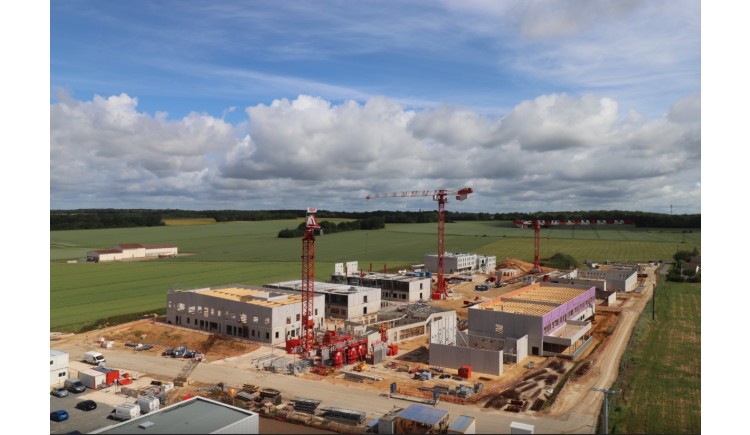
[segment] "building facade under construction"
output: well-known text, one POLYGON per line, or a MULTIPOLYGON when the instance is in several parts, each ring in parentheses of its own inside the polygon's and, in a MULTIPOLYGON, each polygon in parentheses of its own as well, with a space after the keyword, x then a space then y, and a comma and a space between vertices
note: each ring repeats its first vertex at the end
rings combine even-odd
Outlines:
POLYGON ((432 281, 430 277, 417 275, 393 274, 377 272, 360 272, 355 274, 341 275, 334 274, 330 277, 332 282, 350 285, 377 288, 381 289, 381 300, 404 302, 412 302, 425 301, 430 299, 432 281))
MULTIPOLYGON (((232 286, 204 288, 191 290, 171 290, 167 296, 167 323, 198 330, 265 343, 279 344, 290 338, 299 337, 301 332, 301 295, 258 287, 236 285, 232 286)), ((323 326, 325 309, 325 298, 323 294, 316 294, 313 301, 314 307, 314 324, 319 328, 323 326)))
MULTIPOLYGON (((381 292, 378 288, 357 286, 342 284, 329 283, 314 281, 314 293, 323 295, 325 299, 325 317, 356 321, 363 323, 371 323, 377 319, 377 314, 381 306, 381 292)), ((302 285, 301 279, 267 284, 263 287, 301 293, 302 285)))

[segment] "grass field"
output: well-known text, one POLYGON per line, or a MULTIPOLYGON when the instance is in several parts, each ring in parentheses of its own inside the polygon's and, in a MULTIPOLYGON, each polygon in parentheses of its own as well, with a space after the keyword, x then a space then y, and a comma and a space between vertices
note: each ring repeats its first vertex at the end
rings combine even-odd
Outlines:
POLYGON ((167 226, 174 226, 197 225, 201 225, 212 224, 216 223, 215 218, 176 218, 172 219, 163 219, 164 224, 167 226))
MULTIPOLYGON (((301 239, 277 239, 280 230, 297 226, 303 219, 242 222, 118 229, 52 231, 50 237, 50 275, 51 329, 75 331, 84 324, 110 316, 165 308, 167 290, 171 288, 185 289, 226 284, 260 285, 275 281, 300 278, 301 239), (68 264, 64 260, 82 259, 88 250, 109 248, 120 243, 171 243, 177 245, 181 256, 176 258, 134 262, 68 264)), ((645 261, 649 259, 669 259, 678 250, 700 249, 700 231, 684 232, 679 230, 641 229, 630 227, 615 227, 600 229, 579 227, 543 230, 541 243, 542 259, 563 251, 583 263, 584 259, 623 261, 645 261)), ((335 262, 358 261, 362 270, 400 269, 423 261, 424 254, 436 252, 436 224, 388 224, 385 229, 372 231, 353 231, 324 235, 316 239, 316 278, 328 280, 335 262)), ((504 258, 516 258, 527 261, 533 261, 533 230, 517 228, 507 221, 446 223, 445 247, 448 252, 472 252, 496 256, 499 264, 504 258)))
POLYGON ((615 394, 610 401, 609 433, 689 434, 701 432, 701 301, 700 284, 672 283, 664 282, 659 284, 656 296, 655 320, 651 321, 653 305, 649 304, 639 320, 630 343, 621 362, 620 375, 613 388, 622 390, 621 394, 615 394))

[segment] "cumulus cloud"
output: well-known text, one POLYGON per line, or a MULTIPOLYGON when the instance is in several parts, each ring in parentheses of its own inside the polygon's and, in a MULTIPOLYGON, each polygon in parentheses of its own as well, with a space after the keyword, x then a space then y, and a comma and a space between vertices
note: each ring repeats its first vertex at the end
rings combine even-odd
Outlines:
POLYGON ((51 194, 53 208, 100 207, 253 208, 302 208, 310 206, 335 210, 414 209, 435 206, 429 198, 410 201, 364 202, 366 193, 472 187, 477 191, 460 209, 491 211, 609 208, 652 210, 672 201, 700 203, 700 94, 677 101, 665 115, 652 119, 632 113, 620 113, 618 102, 602 96, 551 94, 520 102, 504 116, 491 118, 466 109, 444 106, 426 110, 411 110, 388 98, 376 97, 362 103, 347 101, 337 104, 318 97, 302 95, 293 100, 281 99, 245 108, 248 119, 237 125, 196 112, 172 121, 165 113, 150 114, 138 111, 137 99, 124 94, 81 101, 66 97, 51 105, 51 194))

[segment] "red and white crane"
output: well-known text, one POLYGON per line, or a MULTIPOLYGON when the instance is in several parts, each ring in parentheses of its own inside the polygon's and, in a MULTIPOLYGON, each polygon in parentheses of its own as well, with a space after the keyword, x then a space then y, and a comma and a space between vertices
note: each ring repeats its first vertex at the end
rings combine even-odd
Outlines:
POLYGON ((315 238, 314 231, 320 227, 315 218, 316 209, 308 207, 307 211, 305 233, 303 238, 302 257, 302 333, 300 339, 300 343, 303 353, 307 356, 315 341, 314 302, 314 254, 315 250, 314 246, 315 238))
POLYGON ((448 201, 448 196, 455 195, 456 200, 463 201, 473 192, 472 188, 467 187, 454 191, 449 191, 444 189, 438 190, 407 191, 401 192, 373 194, 365 196, 367 200, 379 198, 416 197, 431 196, 438 204, 438 245, 437 286, 432 295, 432 299, 443 299, 447 293, 444 277, 444 236, 445 214, 445 205, 448 201))
POLYGON ((534 219, 530 220, 516 220, 512 223, 520 228, 532 227, 534 231, 534 272, 538 273, 541 272, 540 249, 541 227, 575 225, 634 225, 635 223, 631 220, 622 220, 618 219, 612 220, 586 219, 564 220, 551 220, 534 219))

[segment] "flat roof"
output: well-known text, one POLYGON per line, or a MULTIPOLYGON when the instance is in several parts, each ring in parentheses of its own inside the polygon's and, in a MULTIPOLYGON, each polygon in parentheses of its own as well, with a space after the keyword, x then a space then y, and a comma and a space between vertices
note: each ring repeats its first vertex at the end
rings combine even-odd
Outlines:
POLYGON ((58 356, 67 355, 68 353, 66 352, 54 349, 51 349, 50 352, 50 356, 58 356))
POLYGON ((461 432, 463 433, 475 420, 474 417, 463 415, 459 415, 456 419, 449 427, 448 430, 451 431, 451 430, 461 432))
POLYGON ((302 295, 272 292, 267 289, 258 289, 235 286, 235 287, 212 288, 192 291, 208 296, 241 302, 261 306, 273 307, 287 305, 297 303, 301 303, 302 295))
MULTIPOLYGON (((346 284, 340 284, 314 281, 314 293, 341 294, 349 294, 363 292, 369 293, 381 290, 377 288, 357 286, 346 284)), ((288 289, 296 291, 301 291, 302 284, 302 280, 292 280, 290 281, 286 281, 267 284, 264 286, 268 287, 284 289, 288 289)))
POLYGON ((557 285, 553 286, 546 286, 541 283, 536 283, 513 292, 507 297, 500 297, 497 301, 485 306, 479 308, 482 309, 537 316, 542 316, 563 304, 584 293, 589 290, 578 287, 570 287, 557 285))
POLYGON ((429 425, 435 425, 448 415, 448 412, 440 409, 418 404, 412 404, 403 411, 398 414, 399 418, 401 418, 429 425))
POLYGON ((131 420, 92 432, 106 434, 207 434, 214 433, 228 426, 257 415, 256 413, 231 406, 209 399, 197 396, 192 398, 147 414, 131 420))

